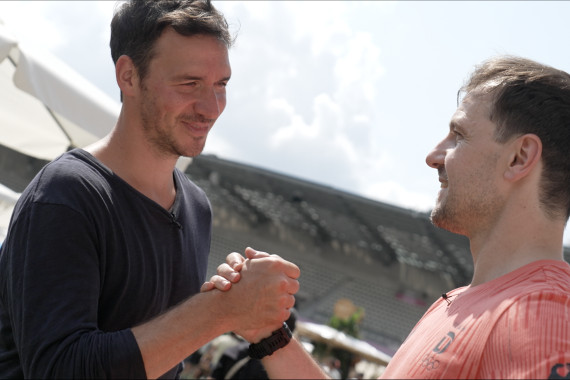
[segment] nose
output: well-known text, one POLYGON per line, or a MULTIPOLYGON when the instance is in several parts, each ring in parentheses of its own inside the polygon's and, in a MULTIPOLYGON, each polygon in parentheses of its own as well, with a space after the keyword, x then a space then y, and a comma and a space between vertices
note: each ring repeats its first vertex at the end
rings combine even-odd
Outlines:
POLYGON ((432 168, 437 169, 443 166, 445 161, 446 151, 447 151, 446 147, 445 140, 444 140, 439 143, 430 151, 426 157, 426 164, 432 168))
POLYGON ((195 103, 195 111, 205 119, 216 120, 223 111, 225 107, 226 99, 225 94, 218 90, 214 87, 209 87, 205 86, 202 90, 199 99, 195 103))

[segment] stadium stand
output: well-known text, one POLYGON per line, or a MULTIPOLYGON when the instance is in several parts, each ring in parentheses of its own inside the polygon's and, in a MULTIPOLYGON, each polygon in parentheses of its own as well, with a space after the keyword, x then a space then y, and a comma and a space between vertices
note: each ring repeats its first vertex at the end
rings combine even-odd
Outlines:
POLYGON ((0 144, 0 182, 7 187, 16 192, 21 193, 37 173, 48 161, 43 160, 31 157, 0 144))

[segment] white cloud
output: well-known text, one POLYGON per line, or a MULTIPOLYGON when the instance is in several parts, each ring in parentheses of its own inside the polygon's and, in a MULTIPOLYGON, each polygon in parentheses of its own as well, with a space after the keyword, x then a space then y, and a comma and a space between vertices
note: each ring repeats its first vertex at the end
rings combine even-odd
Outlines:
POLYGON ((317 56, 321 54, 325 51, 331 51, 335 56, 340 48, 338 43, 351 34, 351 29, 347 22, 345 17, 347 4, 345 2, 335 1, 321 2, 323 1, 305 1, 301 2, 289 2, 285 3, 292 14, 294 14, 292 30, 296 39, 301 38, 307 35, 311 35, 311 49, 313 56, 317 56))
POLYGON ((43 50, 52 51, 63 45, 67 39, 61 27, 45 16, 50 8, 50 2, 38 1, 9 1, 5 2, 0 2, 0 18, 6 27, 12 32, 19 42, 35 50, 43 50))
POLYGON ((425 212, 433 208, 436 198, 428 196, 424 193, 414 192, 410 191, 399 183, 389 180, 386 181, 371 183, 364 188, 363 193, 367 197, 388 203, 399 205, 403 207, 425 212))
POLYGON ((228 105, 220 127, 214 133, 223 133, 227 148, 232 144, 239 147, 232 157, 227 156, 229 150, 218 153, 229 158, 263 166, 358 193, 372 174, 381 177, 386 155, 378 151, 379 144, 371 138, 382 133, 377 130, 384 128, 376 119, 375 110, 379 79, 383 73, 380 50, 370 33, 360 31, 349 25, 346 16, 347 2, 278 2, 270 4, 257 2, 234 4, 221 2, 222 10, 232 23, 241 25, 239 35, 231 55, 234 77, 228 89, 228 105))
POLYGON ((384 71, 380 59, 380 49, 374 43, 370 33, 357 32, 343 46, 343 52, 337 56, 337 61, 335 67, 335 73, 339 82, 339 91, 343 92, 340 96, 344 95, 351 98, 353 101, 358 100, 365 101, 367 106, 374 102, 376 93, 379 89, 377 83, 378 80, 384 71))

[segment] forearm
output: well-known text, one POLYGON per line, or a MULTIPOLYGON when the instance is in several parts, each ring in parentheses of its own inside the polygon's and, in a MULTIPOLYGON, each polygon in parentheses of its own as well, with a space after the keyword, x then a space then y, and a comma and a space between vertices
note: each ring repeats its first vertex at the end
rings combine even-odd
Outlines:
POLYGON ((320 367, 310 355, 303 347, 301 343, 293 338, 288 345, 276 351, 272 354, 262 359, 262 362, 268 374, 270 379, 325 379, 329 377, 324 373, 320 367))
POLYGON ((198 294, 153 320, 132 329, 140 349, 143 359, 147 377, 154 378, 163 374, 186 357, 212 339, 226 332, 233 331, 248 332, 256 336, 276 329, 290 314, 288 309, 294 305, 294 294, 298 289, 298 282, 290 277, 298 277, 298 267, 292 267, 295 273, 288 275, 284 272, 290 265, 277 258, 267 258, 248 262, 242 272, 244 278, 229 291, 224 292, 213 290, 198 294))
POLYGON ((172 368, 212 339, 232 329, 231 318, 227 318, 230 312, 222 310, 224 293, 213 291, 211 292, 198 294, 165 313, 148 322, 133 328, 132 330, 142 355, 147 378, 157 378, 172 368))

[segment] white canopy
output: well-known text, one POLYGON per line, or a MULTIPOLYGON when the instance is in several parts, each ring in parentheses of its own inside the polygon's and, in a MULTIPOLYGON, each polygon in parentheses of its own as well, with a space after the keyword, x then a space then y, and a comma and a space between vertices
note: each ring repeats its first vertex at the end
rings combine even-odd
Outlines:
MULTIPOLYGON (((119 115, 120 105, 61 61, 47 53, 35 53, 18 43, 0 20, 0 144, 30 156, 47 160, 51 160, 72 147, 83 147, 106 135, 114 126, 119 115)), ((4 239, 13 207, 20 195, 3 185, 0 177, 0 244, 4 239)))
POLYGON ((296 334, 309 338, 309 339, 325 343, 332 347, 341 348, 354 353, 358 355, 365 360, 382 365, 387 365, 391 359, 391 356, 379 350, 370 344, 339 331, 329 326, 305 321, 298 321, 295 330, 296 334))
POLYGON ((34 157, 51 160, 71 147, 83 147, 106 135, 115 124, 120 110, 120 105, 60 60, 46 53, 33 52, 17 42, 0 20, 0 143, 13 149, 34 157))

